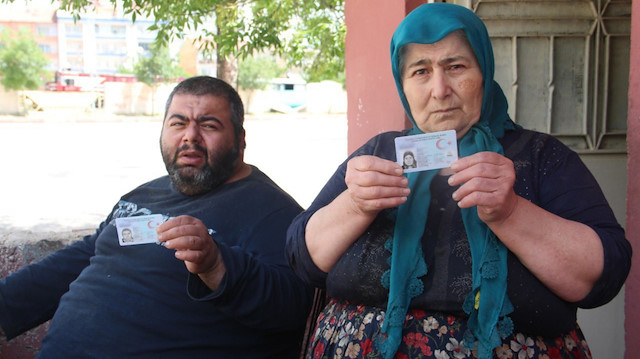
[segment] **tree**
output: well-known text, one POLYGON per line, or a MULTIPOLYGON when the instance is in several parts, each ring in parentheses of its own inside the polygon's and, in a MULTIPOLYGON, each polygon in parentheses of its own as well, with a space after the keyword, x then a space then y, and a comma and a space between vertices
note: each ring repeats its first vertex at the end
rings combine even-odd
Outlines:
POLYGON ((45 74, 45 67, 48 65, 49 61, 40 49, 30 32, 26 29, 21 29, 17 35, 8 29, 5 29, 2 33, 2 44, 5 44, 0 50, 0 83, 8 90, 13 90, 22 91, 26 89, 36 89, 43 84, 42 78, 45 74))
POLYGON ((278 65, 274 58, 264 55, 254 55, 246 58, 239 63, 238 87, 247 90, 262 90, 268 85, 270 80, 283 75, 286 70, 282 67, 278 65))
MULTIPOLYGON (((303 68, 303 76, 308 79, 338 79, 344 71, 344 39, 346 31, 344 23, 344 0, 206 0, 184 1, 152 0, 109 0, 115 5, 121 3, 124 11, 134 20, 139 17, 153 18, 155 22, 148 30, 157 30, 156 42, 165 44, 175 38, 183 38, 186 33, 194 32, 198 34, 197 41, 202 44, 201 49, 207 54, 217 57, 219 76, 235 86, 237 80, 235 59, 241 59, 263 50, 269 50, 287 61, 290 65, 303 68)), ((92 4, 91 0, 61 0, 61 8, 71 12, 77 17, 92 4)), ((0 0, 5 2, 14 0, 0 0)))
POLYGON ((265 89, 272 79, 282 76, 287 70, 278 64, 273 56, 268 56, 264 54, 257 54, 259 55, 250 56, 240 61, 238 68, 238 87, 247 93, 241 93, 245 107, 245 111, 250 111, 252 104, 253 95, 256 90, 261 90, 265 89))
POLYGON ((157 87, 161 82, 165 82, 177 78, 185 76, 184 70, 178 67, 175 61, 170 57, 168 48, 159 44, 152 44, 148 56, 141 57, 134 65, 134 73, 138 81, 142 82, 151 87, 152 105, 152 115, 155 114, 155 94, 157 87))
POLYGON ((323 80, 333 80, 344 84, 344 47, 346 28, 344 21, 344 0, 334 1, 332 7, 325 9, 318 8, 314 9, 308 9, 307 13, 303 13, 305 20, 298 25, 288 45, 291 58, 289 62, 298 67, 313 70, 302 73, 306 80, 312 82, 323 80))
POLYGON ((155 44, 152 44, 148 56, 141 56, 134 66, 134 73, 139 81, 151 86, 157 86, 158 83, 185 76, 184 70, 177 66, 176 61, 170 57, 168 47, 155 44))

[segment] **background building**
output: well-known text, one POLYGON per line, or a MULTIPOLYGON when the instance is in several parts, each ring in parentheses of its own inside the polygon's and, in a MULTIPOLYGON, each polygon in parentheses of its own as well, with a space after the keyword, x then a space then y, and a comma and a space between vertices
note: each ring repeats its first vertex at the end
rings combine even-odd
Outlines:
POLYGON ((123 15, 120 10, 109 7, 103 7, 97 6, 95 10, 85 14, 75 22, 72 15, 62 10, 57 10, 57 21, 59 52, 59 69, 75 71, 93 74, 105 74, 116 73, 124 69, 131 68, 139 56, 144 56, 149 50, 150 45, 155 38, 156 33, 145 29, 153 24, 153 20, 145 19, 136 19, 135 23, 123 15))
POLYGON ((59 67, 59 53, 57 19, 56 11, 58 7, 53 5, 49 2, 38 6, 27 6, 21 3, 0 5, 1 10, 0 13, 0 32, 4 29, 9 29, 16 33, 21 29, 25 28, 32 33, 41 50, 50 61, 49 65, 47 69, 56 71, 59 67))
MULTIPOLYGON (((71 13, 59 9, 59 3, 46 0, 31 0, 27 3, 18 2, 7 4, 0 4, 0 30, 7 27, 15 32, 22 28, 28 29, 41 49, 50 61, 48 70, 72 72, 95 75, 109 75, 132 69, 135 62, 142 56, 148 56, 150 47, 157 33, 146 29, 155 22, 152 18, 137 17, 134 24, 130 16, 124 14, 120 7, 114 8, 109 1, 103 5, 96 0, 92 9, 81 14, 80 18, 75 20, 71 13)), ((200 54, 197 45, 192 44, 192 39, 176 40, 169 45, 171 55, 179 59, 179 63, 189 75, 203 74, 215 75, 215 64, 200 54)))

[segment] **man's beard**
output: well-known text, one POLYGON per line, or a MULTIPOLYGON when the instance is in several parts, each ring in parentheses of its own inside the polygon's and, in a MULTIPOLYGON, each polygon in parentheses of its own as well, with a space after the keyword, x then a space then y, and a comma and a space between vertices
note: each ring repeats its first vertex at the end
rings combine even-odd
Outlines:
POLYGON ((233 173, 238 162, 239 148, 238 141, 235 141, 233 148, 227 150, 217 151, 209 154, 206 149, 198 145, 188 146, 190 145, 182 145, 171 158, 169 153, 166 153, 164 148, 161 149, 163 159, 170 178, 175 188, 183 194, 191 196, 205 193, 210 191, 227 181, 233 173), (205 159, 203 166, 200 168, 189 166, 181 166, 177 165, 178 156, 181 151, 190 149, 199 151, 204 155, 205 159))

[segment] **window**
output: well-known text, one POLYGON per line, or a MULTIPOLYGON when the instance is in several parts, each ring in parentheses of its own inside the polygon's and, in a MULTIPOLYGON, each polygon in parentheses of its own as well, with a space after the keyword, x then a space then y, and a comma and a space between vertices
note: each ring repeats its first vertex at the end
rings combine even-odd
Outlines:
POLYGON ((139 43, 138 44, 138 51, 144 54, 148 54, 150 51, 151 43, 141 42, 139 43))
POLYGON ((50 36, 52 37, 57 36, 57 26, 54 24, 37 24, 36 27, 36 31, 38 35, 43 36, 50 36))
POLYGON ((64 25, 66 35, 69 36, 82 36, 82 25, 80 24, 68 23, 64 25))
POLYGON ((83 43, 80 41, 75 40, 71 40, 67 42, 67 51, 68 53, 77 54, 81 54, 83 51, 83 43))
POLYGON ((111 31, 112 35, 119 36, 125 36, 126 34, 126 26, 122 25, 111 25, 111 31))
POLYGON ((471 6, 485 23, 492 41, 496 63, 495 79, 501 86, 509 102, 509 112, 513 120, 527 128, 552 134, 576 151, 583 153, 597 152, 626 153, 626 143, 630 46, 631 0, 602 0, 546 2, 532 1, 512 1, 508 7, 504 2, 491 2, 483 0, 472 0, 471 6))

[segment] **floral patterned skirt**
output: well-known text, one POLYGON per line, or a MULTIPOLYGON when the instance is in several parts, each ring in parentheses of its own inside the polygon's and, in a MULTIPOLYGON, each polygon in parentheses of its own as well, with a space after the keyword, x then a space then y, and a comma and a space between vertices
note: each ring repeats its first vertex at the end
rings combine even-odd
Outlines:
MULTIPOLYGON (((377 349, 375 343, 379 336, 384 336, 381 330, 385 312, 379 308, 356 305, 332 299, 317 318, 316 327, 308 347, 306 359, 372 358, 382 359, 383 355, 377 349)), ((396 359, 413 358, 429 358, 446 359, 477 358, 475 350, 467 349, 476 345, 465 345, 463 338, 466 327, 466 319, 440 313, 428 313, 422 310, 410 309, 406 316, 403 331, 403 338, 395 357, 396 359)), ((556 338, 546 339, 515 333, 503 340, 502 345, 494 349, 493 358, 526 359, 591 358, 591 354, 583 334, 576 323, 575 329, 556 338)))

